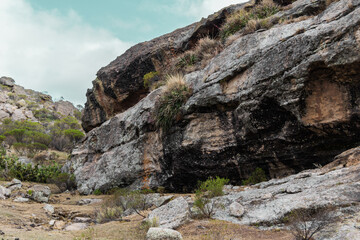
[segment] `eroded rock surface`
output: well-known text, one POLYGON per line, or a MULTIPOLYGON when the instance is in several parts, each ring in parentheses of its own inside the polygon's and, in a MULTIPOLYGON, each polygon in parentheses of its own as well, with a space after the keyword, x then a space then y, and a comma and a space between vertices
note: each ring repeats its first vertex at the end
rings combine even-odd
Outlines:
MULTIPOLYGON (((118 186, 136 188, 164 186, 171 190, 186 191, 198 182, 211 176, 230 177, 232 184, 239 183, 258 167, 264 169, 269 177, 281 177, 314 167, 314 163, 323 165, 331 161, 333 157, 349 148, 357 146, 360 141, 360 104, 360 46, 359 41, 360 11, 360 0, 343 0, 333 3, 325 9, 324 1, 303 1, 295 2, 292 9, 281 12, 278 16, 291 16, 296 17, 313 14, 312 9, 325 10, 319 14, 302 21, 277 25, 268 30, 241 36, 211 60, 205 68, 186 75, 186 80, 193 89, 192 95, 184 107, 182 118, 166 133, 155 129, 153 115, 155 103, 161 94, 161 89, 155 90, 138 102, 145 95, 141 86, 141 78, 146 72, 157 70, 151 57, 153 53, 170 42, 180 48, 193 31, 194 24, 162 37, 163 45, 159 39, 136 46, 98 73, 99 80, 94 85, 94 89, 89 93, 84 122, 86 130, 92 129, 72 153, 72 158, 63 169, 75 174, 80 193, 90 193, 96 189, 106 190, 118 186), (128 69, 139 69, 135 75, 131 75, 128 69), (118 111, 124 111, 105 122, 103 122, 118 111), (137 62, 141 55, 144 61, 137 62)), ((302 189, 289 188, 283 190, 295 195, 302 189)))

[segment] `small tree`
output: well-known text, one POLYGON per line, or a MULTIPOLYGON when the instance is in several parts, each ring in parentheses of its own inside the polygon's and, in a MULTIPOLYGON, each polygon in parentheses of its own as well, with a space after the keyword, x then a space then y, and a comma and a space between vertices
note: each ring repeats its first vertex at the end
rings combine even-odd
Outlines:
POLYGON ((308 209, 298 209, 291 212, 288 219, 290 229, 296 240, 312 240, 314 235, 322 231, 328 225, 335 222, 337 218, 334 213, 334 207, 318 207, 320 208, 308 209))
POLYGON ((199 187, 196 191, 195 201, 194 202, 194 206, 198 208, 201 212, 201 216, 209 218, 214 215, 216 208, 218 208, 222 206, 218 200, 216 199, 212 199, 212 198, 223 195, 223 186, 229 182, 229 180, 223 178, 218 177, 214 178, 210 178, 207 180, 203 182, 199 182, 199 187))

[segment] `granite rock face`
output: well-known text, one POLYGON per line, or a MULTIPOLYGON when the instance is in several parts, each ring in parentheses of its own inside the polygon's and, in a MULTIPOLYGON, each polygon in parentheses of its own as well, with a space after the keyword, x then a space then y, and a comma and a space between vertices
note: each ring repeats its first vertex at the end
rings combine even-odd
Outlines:
MULTIPOLYGON (((333 3, 325 9, 324 1, 296 1, 291 9, 280 12, 277 16, 308 16, 316 9, 323 12, 288 24, 278 24, 269 29, 242 36, 228 45, 202 69, 185 75, 186 80, 193 90, 192 95, 183 108, 181 119, 166 133, 155 128, 152 115, 157 100, 161 94, 161 88, 146 95, 139 86, 142 75, 155 69, 150 54, 164 47, 158 40, 138 45, 98 72, 100 92, 95 88, 89 93, 84 120, 86 130, 92 129, 72 153, 72 158, 63 169, 75 174, 80 193, 90 193, 95 189, 109 189, 115 186, 137 188, 164 186, 171 190, 185 191, 194 186, 198 180, 203 180, 210 176, 228 177, 233 185, 248 177, 256 167, 262 167, 271 178, 281 177, 330 162, 338 154, 348 149, 359 145, 360 139, 360 0, 343 0, 333 3), (126 75, 128 68, 140 68, 137 76, 126 75), (125 100, 118 104, 118 99, 126 95, 125 100), (99 100, 100 93, 105 93, 103 101, 99 100), (121 113, 104 122, 119 110, 121 113), (148 59, 149 64, 136 60, 143 59, 148 59), (127 78, 118 78, 124 73, 127 78), (147 50, 149 57, 143 57, 147 50), (117 109, 103 110, 107 107, 117 109), (122 84, 126 85, 130 89, 125 89, 122 84)), ((186 49, 185 39, 189 39, 195 24, 162 37, 167 39, 173 36, 173 43, 186 49)), ((299 189, 287 189, 295 194, 299 189)))
POLYGON ((226 8, 218 12, 201 21, 149 41, 138 44, 132 47, 112 62, 107 66, 100 69, 97 73, 97 78, 93 82, 93 88, 88 90, 87 94, 87 101, 85 105, 84 114, 82 118, 82 125, 85 131, 89 131, 98 126, 118 113, 123 112, 137 103, 148 94, 148 90, 144 86, 143 78, 145 74, 155 71, 161 71, 167 65, 168 61, 175 53, 182 52, 194 46, 199 39, 205 35, 210 33, 216 35, 219 30, 217 26, 219 26, 224 22, 226 15, 241 7, 241 4, 226 8))

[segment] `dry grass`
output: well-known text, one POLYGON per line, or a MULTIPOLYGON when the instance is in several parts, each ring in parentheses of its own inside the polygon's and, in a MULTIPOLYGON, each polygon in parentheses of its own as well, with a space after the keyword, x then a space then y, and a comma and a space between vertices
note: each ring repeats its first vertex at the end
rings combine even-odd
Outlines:
POLYGON ((232 239, 243 240, 293 240, 291 233, 287 231, 279 230, 263 231, 253 227, 235 224, 223 221, 217 220, 198 220, 177 229, 182 235, 184 239, 191 240, 228 240, 232 239))
POLYGON ((194 49, 189 50, 180 55, 177 60, 176 65, 178 69, 185 73, 191 72, 205 67, 211 59, 222 51, 222 45, 220 41, 206 37, 204 37, 198 41, 194 49))
POLYGON ((164 89, 163 88, 163 93, 171 92, 173 90, 178 88, 182 88, 182 87, 187 85, 186 81, 185 80, 183 75, 179 73, 171 75, 166 76, 168 77, 167 78, 164 89))
POLYGON ((221 28, 220 35, 223 40, 225 40, 232 35, 241 30, 241 33, 248 34, 253 32, 259 29, 267 29, 271 27, 278 22, 278 20, 270 17, 280 11, 281 7, 276 4, 271 0, 263 0, 260 4, 256 5, 250 6, 246 9, 241 9, 227 17, 225 24, 221 28))

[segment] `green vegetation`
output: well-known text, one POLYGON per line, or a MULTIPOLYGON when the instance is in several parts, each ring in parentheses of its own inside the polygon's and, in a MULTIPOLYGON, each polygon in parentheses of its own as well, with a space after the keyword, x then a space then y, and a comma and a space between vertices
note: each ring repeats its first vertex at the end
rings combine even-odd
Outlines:
MULTIPOLYGON (((54 124, 43 124, 27 120, 19 121, 13 121, 9 119, 4 120, 0 128, 0 136, 2 136, 0 140, 5 141, 9 146, 13 146, 15 150, 22 154, 27 154, 30 158, 40 151, 46 150, 50 148, 56 149, 60 151, 70 151, 79 139, 84 138, 84 134, 81 130, 81 126, 76 118, 69 116, 67 117, 55 120, 54 124)), ((49 120, 49 116, 46 111, 39 112, 40 113, 47 113, 41 118, 49 120)))
POLYGON ((33 166, 30 164, 25 164, 18 161, 17 158, 13 157, 6 156, 2 153, 0 156, 0 175, 5 179, 9 179, 16 178, 22 181, 28 181, 44 183, 49 182, 50 179, 58 176, 61 172, 61 166, 54 162, 53 164, 47 166, 43 165, 37 165, 33 166))
POLYGON ((220 33, 221 38, 224 40, 235 33, 242 29, 246 29, 246 33, 249 33, 261 28, 270 28, 272 25, 271 21, 269 18, 273 15, 280 11, 280 7, 270 0, 262 0, 261 4, 253 6, 250 10, 246 10, 242 9, 234 13, 227 18, 225 23, 222 27, 220 33))
POLYGON ((146 88, 150 88, 150 87, 152 84, 155 77, 159 76, 159 73, 155 71, 151 71, 153 72, 150 72, 144 75, 143 79, 144 83, 144 87, 146 88))
POLYGON ((267 180, 266 174, 265 174, 264 170, 260 168, 256 168, 254 172, 253 171, 251 175, 248 179, 243 181, 243 185, 251 185, 259 183, 267 180))
POLYGON ((155 110, 156 123, 158 127, 162 128, 166 131, 171 127, 173 123, 179 115, 181 107, 185 104, 191 93, 191 89, 187 85, 182 75, 173 75, 169 76, 164 90, 155 110))
POLYGON ((211 218, 214 213, 215 209, 221 207, 221 203, 216 200, 211 198, 224 195, 223 194, 223 189, 224 185, 228 183, 230 181, 228 179, 220 178, 221 177, 217 177, 215 178, 210 178, 204 182, 199 182, 199 187, 196 191, 195 201, 194 202, 194 206, 199 209, 201 213, 198 217, 204 217, 211 218))
POLYGON ((34 116, 41 121, 45 121, 49 122, 58 119, 58 118, 55 113, 51 111, 44 108, 41 109, 33 111, 34 112, 34 116))
POLYGON ((187 51, 181 56, 178 63, 178 67, 183 68, 187 66, 191 66, 196 64, 199 60, 197 55, 196 55, 194 51, 187 51))

